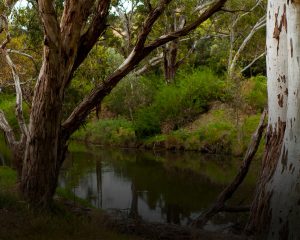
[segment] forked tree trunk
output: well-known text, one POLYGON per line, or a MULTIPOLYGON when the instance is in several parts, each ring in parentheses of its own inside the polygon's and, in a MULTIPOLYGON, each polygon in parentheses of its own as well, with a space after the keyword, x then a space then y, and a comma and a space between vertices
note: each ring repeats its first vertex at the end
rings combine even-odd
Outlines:
MULTIPOLYGON (((59 19, 54 7, 53 0, 38 0, 37 3, 44 30, 44 47, 43 62, 35 89, 31 108, 29 128, 22 117, 21 91, 17 91, 18 118, 20 127, 26 140, 26 146, 22 142, 16 142, 13 131, 5 117, 4 113, 0 110, 0 128, 4 131, 6 138, 10 140, 11 150, 17 149, 16 159, 24 157, 21 162, 22 172, 20 188, 21 192, 30 205, 45 209, 50 207, 57 184, 59 171, 63 162, 67 148, 67 142, 69 138, 81 125, 94 108, 100 104, 104 97, 108 95, 121 79, 134 69, 136 65, 156 49, 171 41, 176 41, 179 37, 184 36, 195 29, 212 15, 220 10, 227 0, 219 0, 213 3, 194 21, 185 27, 162 36, 153 41, 147 42, 147 38, 154 24, 172 0, 160 0, 157 5, 149 14, 144 22, 137 38, 136 44, 131 53, 121 66, 117 69, 104 81, 94 89, 90 93, 74 110, 67 119, 63 122, 61 118, 64 92, 72 80, 73 74, 82 63, 107 27, 106 20, 109 10, 110 0, 73 0, 65 1, 63 14, 59 19)), ((4 53, 10 37, 7 18, 4 18, 6 25, 5 30, 7 37, 0 47, 4 53)), ((15 78, 16 89, 20 90, 17 76, 13 64, 8 60, 15 78)))
POLYGON ((300 64, 299 66, 300 52, 299 30, 300 28, 300 1, 270 0, 268 4, 267 35, 267 59, 269 106, 269 124, 268 128, 266 148, 259 185, 252 208, 252 212, 248 226, 248 230, 257 232, 262 239, 300 239, 300 234, 299 222, 300 210, 299 206, 300 200, 300 144, 300 104, 299 100, 300 80, 300 64))

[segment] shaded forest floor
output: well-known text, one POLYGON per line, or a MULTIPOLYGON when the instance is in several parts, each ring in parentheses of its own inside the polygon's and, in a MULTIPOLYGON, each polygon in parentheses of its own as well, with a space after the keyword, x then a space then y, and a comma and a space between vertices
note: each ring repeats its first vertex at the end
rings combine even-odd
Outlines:
POLYGON ((14 171, 6 167, 0 167, 0 240, 46 240, 50 239, 63 240, 85 240, 94 239, 113 240, 117 239, 124 240, 128 239, 132 240, 153 239, 176 240, 187 239, 226 240, 245 239, 244 237, 222 232, 209 232, 202 230, 196 230, 184 227, 173 225, 149 223, 120 218, 109 215, 101 210, 88 208, 82 206, 71 204, 69 200, 60 198, 56 198, 53 210, 52 212, 36 213, 28 209, 28 205, 18 197, 16 186, 16 175, 14 171))

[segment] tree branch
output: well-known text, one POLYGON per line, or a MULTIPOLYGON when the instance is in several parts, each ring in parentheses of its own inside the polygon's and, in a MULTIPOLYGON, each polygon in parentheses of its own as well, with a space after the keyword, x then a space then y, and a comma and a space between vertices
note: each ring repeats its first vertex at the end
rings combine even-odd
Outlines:
POLYGON ((220 10, 226 2, 228 0, 219 0, 217 2, 202 13, 197 20, 190 24, 186 26, 180 30, 164 35, 159 38, 145 47, 146 52, 151 51, 165 44, 170 41, 174 40, 180 37, 185 36, 190 32, 196 29, 199 25, 205 21, 211 16, 220 10))
POLYGON ((5 134, 7 141, 10 147, 14 147, 16 143, 15 137, 13 131, 8 122, 3 111, 1 109, 0 112, 0 129, 2 129, 5 134))
POLYGON ((36 72, 37 75, 39 70, 38 67, 38 66, 33 57, 29 54, 16 50, 11 49, 7 49, 7 52, 10 53, 18 54, 19 55, 24 56, 30 59, 34 65, 36 72))
POLYGON ((231 184, 226 187, 219 195, 216 201, 208 211, 204 215, 199 217, 194 221, 193 225, 200 227, 204 226, 208 221, 210 219, 219 212, 225 210, 229 210, 233 211, 233 209, 228 208, 225 204, 227 200, 231 198, 234 193, 238 188, 241 184, 245 178, 249 170, 252 161, 256 153, 260 143, 264 130, 266 126, 265 123, 265 119, 267 115, 267 110, 265 109, 262 114, 257 128, 255 132, 252 136, 252 138, 246 153, 241 167, 240 168, 238 173, 231 183, 231 184))
POLYGON ((26 136, 28 136, 28 131, 24 116, 23 111, 22 103, 23 103, 21 86, 20 84, 20 80, 16 70, 15 66, 6 50, 7 49, 1 49, 2 52, 5 57, 6 61, 6 63, 10 66, 12 73, 14 81, 16 93, 16 115, 21 132, 26 136))
POLYGON ((237 62, 239 58, 241 53, 245 48, 248 43, 257 31, 262 28, 266 25, 266 15, 262 16, 264 17, 261 17, 252 29, 248 35, 244 40, 242 44, 240 46, 238 50, 232 60, 228 71, 228 75, 231 76, 232 76, 233 73, 237 62))
POLYGON ((39 12, 43 23, 44 29, 45 38, 44 40, 44 44, 48 46, 49 48, 59 50, 60 52, 60 28, 58 23, 56 14, 53 3, 53 0, 38 0, 38 2, 39 12))
POLYGON ((139 69, 135 71, 135 75, 138 76, 139 76, 146 72, 147 70, 148 72, 148 69, 157 65, 163 60, 163 53, 162 53, 158 56, 154 57, 147 62, 144 66, 139 69))
POLYGON ((64 61, 64 68, 68 71, 65 71, 64 78, 66 79, 65 82, 69 80, 69 76, 72 75, 72 70, 74 63, 76 60, 76 54, 80 45, 81 32, 91 12, 91 10, 96 0, 66 0, 64 3, 64 9, 60 24, 61 32, 61 44, 64 61))
POLYGON ((3 14, 1 14, 0 17, 0 22, 2 27, 0 32, 1 34, 4 31, 6 35, 6 36, 3 42, 1 43, 0 48, 1 49, 7 48, 6 47, 6 46, 10 41, 11 38, 10 35, 8 28, 8 21, 7 17, 3 14))
MULTIPOLYGON (((4 19, 5 27, 4 27, 6 34, 6 39, 3 44, 2 44, 0 49, 2 54, 4 55, 6 62, 9 66, 11 70, 13 76, 16 93, 16 116, 22 135, 23 133, 26 137, 28 135, 28 131, 26 123, 24 117, 22 105, 23 102, 22 97, 22 92, 19 77, 17 73, 16 68, 7 51, 6 46, 10 41, 10 34, 8 30, 8 21, 6 16, 2 15, 2 19, 4 19)), ((6 124, 6 128, 9 127, 9 126, 6 120, 5 122, 4 114, 2 112, 2 116, 4 127, 6 124)))
POLYGON ((187 54, 178 61, 175 66, 177 70, 184 62, 185 62, 187 58, 189 58, 190 55, 195 51, 198 41, 195 41, 193 45, 189 50, 187 54))
POLYGON ((219 0, 218 2, 202 13, 200 17, 194 22, 180 30, 171 33, 163 36, 146 46, 145 45, 146 40, 151 30, 153 25, 163 12, 165 8, 172 0, 161 0, 157 7, 151 11, 144 23, 135 46, 131 53, 118 69, 113 72, 106 80, 92 91, 74 110, 68 118, 62 125, 64 135, 68 137, 76 130, 78 129, 85 119, 95 106, 99 105, 105 96, 109 94, 115 85, 125 76, 136 67, 136 65, 149 55, 152 51, 170 41, 177 39, 182 36, 186 36, 191 31, 195 29, 212 15, 221 9, 227 0, 219 0))
POLYGON ((261 58, 265 56, 266 55, 266 51, 264 52, 253 60, 253 61, 241 70, 241 74, 242 73, 252 66, 253 64, 261 58))
MULTIPOLYGON (((72 73, 74 73, 84 60, 87 56, 100 37, 106 29, 108 25, 106 24, 106 20, 109 10, 111 0, 99 0, 97 8, 96 13, 89 26, 87 31, 81 36, 78 48, 74 65, 72 71, 72 73)), ((71 80, 72 75, 70 78, 66 83, 67 86, 71 80)))

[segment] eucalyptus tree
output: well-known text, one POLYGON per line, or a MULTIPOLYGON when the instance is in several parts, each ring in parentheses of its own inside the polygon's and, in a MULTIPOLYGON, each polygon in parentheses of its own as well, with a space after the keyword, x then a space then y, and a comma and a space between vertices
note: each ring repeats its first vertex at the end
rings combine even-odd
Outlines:
MULTIPOLYGON (((64 96, 72 80, 75 73, 108 27, 107 20, 112 1, 104 0, 65 0, 62 11, 57 10, 54 0, 39 0, 34 3, 39 14, 43 31, 43 55, 41 68, 35 85, 34 94, 31 106, 29 125, 24 119, 22 108, 22 94, 17 71, 7 49, 11 39, 9 31, 9 19, 7 14, 4 10, 1 15, 1 23, 5 25, 4 31, 5 37, 0 46, 1 52, 11 69, 15 83, 17 96, 17 107, 16 116, 18 120, 21 134, 20 139, 15 135, 5 117, 4 113, 0 111, 0 127, 4 132, 10 146, 14 151, 16 160, 21 169, 20 184, 20 189, 23 196, 31 205, 43 208, 49 208, 57 185, 59 172, 65 157, 68 146, 68 141, 70 137, 84 122, 93 109, 100 104, 104 97, 108 95, 121 79, 129 73, 145 58, 160 46, 186 35, 195 29, 212 15, 221 9, 227 0, 213 1, 200 15, 187 22, 186 26, 181 29, 165 33, 158 37, 151 36, 151 30, 172 0, 153 1, 151 9, 143 19, 132 50, 123 63, 92 90, 76 107, 68 117, 63 118, 63 110, 64 96)), ((11 8, 6 2, 6 8, 11 8)))
POLYGON ((299 160, 300 154, 299 138, 300 136, 300 103, 299 99, 300 81, 300 67, 299 63, 300 55, 300 38, 299 34, 300 18, 300 1, 268 0, 267 23, 267 66, 268 88, 268 105, 269 111, 265 153, 258 187, 252 208, 250 221, 248 225, 248 230, 260 233, 262 239, 300 239, 299 221, 300 209, 299 204, 300 164, 299 160))

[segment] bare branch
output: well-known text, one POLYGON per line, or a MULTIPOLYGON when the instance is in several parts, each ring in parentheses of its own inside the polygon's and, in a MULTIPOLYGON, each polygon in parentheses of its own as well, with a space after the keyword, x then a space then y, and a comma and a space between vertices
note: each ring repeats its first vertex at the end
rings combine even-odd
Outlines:
POLYGON ((175 66, 176 68, 177 70, 178 68, 178 67, 184 63, 188 57, 192 55, 191 54, 195 51, 198 41, 195 41, 193 45, 189 50, 187 54, 178 61, 175 66))
POLYGON ((28 131, 24 116, 23 111, 22 103, 23 103, 21 86, 20 84, 20 80, 16 70, 15 66, 6 50, 7 49, 2 49, 2 52, 5 57, 7 64, 10 66, 12 73, 14 81, 16 93, 16 115, 22 134, 24 134, 26 136, 28 135, 28 131))
MULTIPOLYGON (((22 102, 23 102, 22 97, 22 92, 19 77, 17 73, 16 68, 7 51, 6 46, 10 41, 10 34, 8 30, 8 21, 6 16, 1 14, 1 18, 4 19, 5 27, 4 27, 6 35, 6 39, 3 44, 2 44, 0 49, 2 54, 4 55, 6 62, 9 66, 11 69, 14 81, 16 93, 16 115, 21 132, 26 136, 28 135, 28 132, 26 124, 23 113, 22 102)), ((5 122, 4 114, 2 112, 2 116, 4 127, 6 124, 6 129, 8 125, 5 122)))
POLYGON ((11 147, 15 146, 16 143, 15 138, 13 131, 8 122, 3 111, 1 109, 0 111, 0 129, 2 129, 5 134, 7 141, 10 146, 11 147))
POLYGON ((38 67, 38 66, 36 62, 32 56, 26 53, 16 50, 11 49, 7 49, 7 52, 10 53, 18 54, 19 55, 24 56, 30 59, 34 65, 37 75, 39 70, 38 67))
POLYGON ((257 61, 261 58, 265 56, 266 55, 266 51, 264 52, 253 60, 253 61, 241 70, 241 74, 242 73, 248 69, 257 61))
POLYGON ((194 9, 193 13, 200 12, 204 10, 213 4, 214 4, 218 1, 217 0, 213 0, 208 2, 207 2, 198 6, 194 9))
POLYGON ((237 62, 239 58, 241 53, 245 48, 248 43, 257 31, 262 28, 265 27, 266 23, 266 15, 262 16, 264 17, 261 17, 252 29, 248 35, 244 40, 242 44, 240 46, 238 50, 232 60, 230 66, 228 70, 229 76, 232 76, 233 73, 237 62))
POLYGON ((154 49, 163 45, 170 41, 174 40, 180 37, 185 36, 195 29, 202 23, 215 13, 219 11, 223 6, 226 2, 228 0, 220 0, 206 10, 199 16, 197 20, 190 24, 186 26, 180 30, 164 35, 159 38, 145 47, 145 51, 150 51, 150 52, 154 49))
POLYGON ((162 62, 163 58, 163 53, 160 54, 160 55, 153 58, 148 61, 144 66, 139 69, 135 71, 135 75, 138 76, 142 75, 144 73, 149 70, 149 68, 153 67, 157 65, 162 62))

